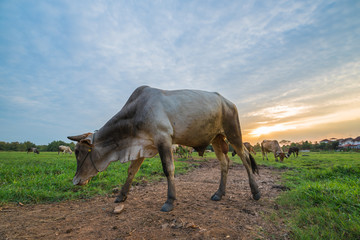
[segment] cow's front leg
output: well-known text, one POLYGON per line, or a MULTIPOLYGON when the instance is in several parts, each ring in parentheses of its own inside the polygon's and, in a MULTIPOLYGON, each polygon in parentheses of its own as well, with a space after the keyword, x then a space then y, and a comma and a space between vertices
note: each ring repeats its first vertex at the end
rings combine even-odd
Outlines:
POLYGON ((115 200, 115 203, 124 202, 127 198, 128 193, 130 189, 131 185, 132 182, 134 177, 138 171, 144 160, 144 158, 139 158, 139 159, 131 161, 130 165, 128 169, 128 175, 125 184, 123 185, 121 190, 120 193, 115 200))
POLYGON ((160 144, 158 148, 158 149, 162 164, 164 173, 167 178, 168 184, 167 200, 163 206, 162 205, 161 211, 165 212, 169 212, 170 211, 174 208, 173 204, 176 199, 176 195, 174 179, 174 174, 175 168, 173 158, 171 151, 171 143, 168 147, 166 144, 160 144))
POLYGON ((278 156, 275 152, 274 154, 274 157, 276 162, 278 162, 278 156))

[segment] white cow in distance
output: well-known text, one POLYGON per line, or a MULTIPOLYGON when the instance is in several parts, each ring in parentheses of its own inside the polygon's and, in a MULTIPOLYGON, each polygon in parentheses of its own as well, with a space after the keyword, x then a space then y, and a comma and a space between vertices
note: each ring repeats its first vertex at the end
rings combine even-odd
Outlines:
POLYGON ((61 151, 63 154, 69 153, 71 156, 72 152, 72 151, 70 147, 68 146, 60 145, 58 148, 58 156, 61 151))

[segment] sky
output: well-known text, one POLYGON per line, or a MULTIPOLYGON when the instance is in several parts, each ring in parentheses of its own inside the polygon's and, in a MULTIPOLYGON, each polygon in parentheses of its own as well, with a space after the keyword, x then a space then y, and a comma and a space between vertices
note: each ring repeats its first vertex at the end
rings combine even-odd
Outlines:
POLYGON ((304 140, 317 141, 327 138, 360 137, 360 1, 352 0, 334 1, 330 0, 288 1, 281 0, 257 1, 186 1, 92 1, 54 0, 50 1, 2 0, 0 4, 0 142, 31 141, 38 145, 47 144, 55 140, 70 142, 66 137, 93 131, 100 128, 121 109, 133 91, 142 84, 167 90, 180 89, 197 89, 217 92, 237 105, 244 140, 254 144, 265 139, 287 140, 295 142, 304 140))

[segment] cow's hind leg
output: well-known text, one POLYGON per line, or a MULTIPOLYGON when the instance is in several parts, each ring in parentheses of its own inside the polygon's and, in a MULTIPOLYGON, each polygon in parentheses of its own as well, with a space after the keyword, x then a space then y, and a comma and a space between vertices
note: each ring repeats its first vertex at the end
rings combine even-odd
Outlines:
POLYGON ((131 161, 130 165, 128 169, 128 175, 126 181, 121 190, 120 193, 115 200, 115 203, 124 202, 127 198, 128 193, 132 182, 134 177, 138 171, 144 160, 144 158, 139 158, 139 159, 131 161))
POLYGON ((235 148, 239 155, 244 165, 248 175, 249 183, 253 197, 254 200, 259 200, 261 196, 260 191, 257 184, 255 180, 254 173, 258 173, 258 171, 256 163, 254 158, 249 153, 245 147, 244 146, 241 150, 241 146, 231 145, 235 148))
POLYGON ((224 141, 224 137, 223 135, 219 135, 212 141, 212 145, 214 150, 217 157, 220 162, 221 168, 221 176, 219 188, 211 198, 211 200, 216 201, 220 201, 222 198, 222 196, 225 196, 226 187, 228 171, 229 167, 229 159, 227 154, 229 149, 228 144, 224 141))
POLYGON ((241 127, 237 124, 233 125, 230 125, 229 128, 225 128, 225 133, 230 143, 233 147, 241 159, 246 170, 248 175, 249 183, 253 197, 254 200, 259 200, 261 196, 258 186, 255 180, 254 173, 258 173, 257 165, 256 164, 255 160, 244 146, 242 142, 242 138, 240 128, 241 127))
POLYGON ((161 211, 165 212, 169 212, 174 208, 173 204, 176 199, 176 195, 174 179, 175 166, 174 165, 173 156, 171 150, 171 143, 168 147, 167 144, 161 143, 163 144, 159 144, 158 149, 162 164, 164 173, 167 178, 168 183, 168 187, 167 200, 164 204, 161 209, 161 211))

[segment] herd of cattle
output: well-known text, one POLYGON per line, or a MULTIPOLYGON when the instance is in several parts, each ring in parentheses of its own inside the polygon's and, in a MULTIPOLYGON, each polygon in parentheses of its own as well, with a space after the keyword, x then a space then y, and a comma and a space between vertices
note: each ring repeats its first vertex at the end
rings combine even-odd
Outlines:
MULTIPOLYGON (((71 156, 72 152, 72 151, 70 147, 69 146, 65 146, 61 145, 58 148, 58 154, 60 154, 60 152, 64 154, 69 153, 71 156)), ((40 153, 38 149, 33 147, 32 148, 28 148, 27 151, 27 153, 32 152, 38 154, 40 153)))
MULTIPOLYGON (((261 144, 261 149, 263 160, 265 156, 268 161, 267 153, 273 153, 276 161, 278 161, 278 156, 281 162, 286 158, 290 157, 292 153, 294 157, 298 157, 299 151, 299 147, 290 147, 287 153, 284 153, 277 140, 263 140, 261 144)), ((172 147, 173 154, 176 154, 180 158, 190 158, 195 150, 191 147, 185 146, 184 145, 174 144, 172 147)), ((58 148, 58 154, 62 153, 63 154, 67 153, 71 155, 72 151, 70 147, 61 145, 58 148)), ((244 145, 249 152, 255 154, 256 156, 256 152, 253 146, 249 142, 244 142, 244 145)), ((36 148, 28 148, 26 153, 32 152, 38 154, 41 152, 36 148)), ((236 156, 236 151, 233 149, 232 156, 236 156)), ((207 150, 204 152, 208 152, 212 150, 207 150)))
MULTIPOLYGON (((287 153, 284 153, 277 140, 263 140, 261 143, 261 150, 263 158, 263 161, 265 156, 267 161, 268 160, 267 153, 273 153, 276 161, 278 161, 279 157, 281 162, 286 158, 290 157, 292 153, 294 157, 298 157, 299 152, 299 148, 297 147, 291 147, 289 148, 287 153)), ((194 150, 193 148, 177 144, 172 146, 173 153, 177 155, 178 157, 183 158, 187 158, 191 157, 194 150)), ((252 154, 256 155, 256 152, 253 146, 248 142, 244 142, 244 145, 249 152, 250 153, 254 153, 252 154)), ((232 156, 236 156, 236 151, 234 150, 233 149, 232 156)), ((209 151, 211 150, 206 150, 209 151)))

